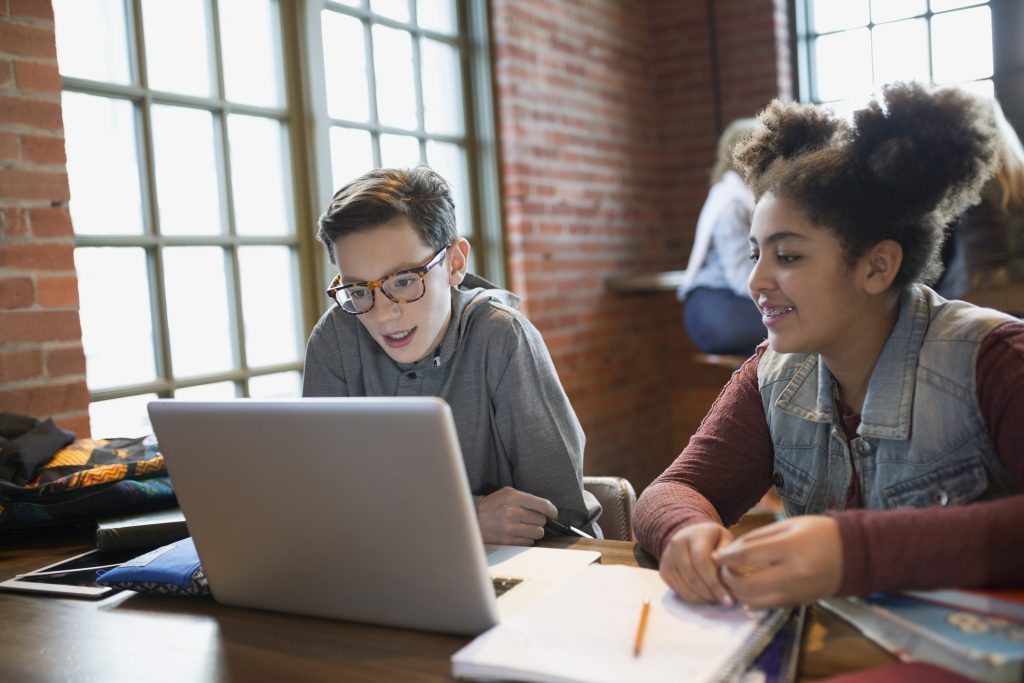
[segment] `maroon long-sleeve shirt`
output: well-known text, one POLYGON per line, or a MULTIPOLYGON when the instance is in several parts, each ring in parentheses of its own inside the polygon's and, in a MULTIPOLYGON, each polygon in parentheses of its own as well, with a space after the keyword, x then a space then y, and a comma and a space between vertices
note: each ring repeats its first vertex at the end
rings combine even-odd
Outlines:
MULTIPOLYGON (((879 590, 949 587, 1024 585, 1024 494, 957 507, 877 511, 857 509, 826 513, 837 521, 842 539, 843 575, 839 595, 862 595, 879 590)), ((670 535, 687 524, 710 521, 731 526, 772 486, 773 448, 757 381, 757 369, 763 347, 734 374, 681 454, 660 477, 643 492, 637 504, 634 531, 641 545, 659 559, 670 535)), ((997 328, 983 340, 976 365, 977 397, 993 446, 1009 473, 1024 484, 1024 322, 1009 322, 997 328)), ((843 421, 849 436, 859 422, 856 415, 846 414, 843 421)), ((854 506, 860 505, 860 492, 852 489, 846 500, 854 506)))

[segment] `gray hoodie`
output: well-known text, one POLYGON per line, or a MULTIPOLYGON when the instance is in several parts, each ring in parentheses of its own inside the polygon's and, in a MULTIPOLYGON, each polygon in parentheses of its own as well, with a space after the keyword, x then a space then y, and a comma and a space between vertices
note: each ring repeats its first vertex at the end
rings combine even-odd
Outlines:
POLYGON ((470 273, 459 287, 451 287, 452 311, 450 323, 437 350, 417 363, 398 363, 391 359, 354 316, 332 306, 314 327, 307 345, 303 385, 303 396, 439 396, 451 406, 472 493, 478 497, 509 486, 550 500, 560 510, 559 521, 593 532, 590 522, 601 510, 595 499, 582 491, 584 434, 558 378, 540 333, 517 309, 520 298, 470 273))

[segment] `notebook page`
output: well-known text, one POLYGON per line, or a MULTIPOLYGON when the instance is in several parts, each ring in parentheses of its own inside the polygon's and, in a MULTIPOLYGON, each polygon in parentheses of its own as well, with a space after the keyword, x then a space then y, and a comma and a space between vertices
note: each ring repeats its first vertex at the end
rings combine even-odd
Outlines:
POLYGON ((667 588, 656 571, 619 565, 591 565, 481 636, 453 656, 453 672, 455 676, 486 679, 507 678, 526 681, 553 682, 585 681, 599 683, 630 680, 657 681, 709 681, 742 649, 767 613, 736 608, 688 605, 667 588), (633 650, 643 599, 652 600, 640 657, 634 657, 633 650))

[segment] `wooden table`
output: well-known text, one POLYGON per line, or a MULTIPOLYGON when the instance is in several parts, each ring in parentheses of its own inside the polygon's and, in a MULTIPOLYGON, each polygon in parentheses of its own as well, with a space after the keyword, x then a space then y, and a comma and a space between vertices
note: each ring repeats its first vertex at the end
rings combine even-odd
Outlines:
MULTIPOLYGON (((346 681, 451 681, 449 657, 469 641, 465 638, 224 606, 208 598, 177 598, 121 592, 99 601, 82 600, 0 592, 0 681, 22 683, 69 681, 152 683, 167 681, 203 683, 215 681, 249 682, 346 681)), ((883 664, 893 659, 835 618, 815 608, 805 639, 801 667, 801 680, 883 664)), ((26 540, 0 539, 0 581, 91 548, 92 533, 77 532, 26 540)), ((565 538, 542 541, 543 546, 600 550, 603 563, 655 567, 654 559, 632 542, 565 538)))

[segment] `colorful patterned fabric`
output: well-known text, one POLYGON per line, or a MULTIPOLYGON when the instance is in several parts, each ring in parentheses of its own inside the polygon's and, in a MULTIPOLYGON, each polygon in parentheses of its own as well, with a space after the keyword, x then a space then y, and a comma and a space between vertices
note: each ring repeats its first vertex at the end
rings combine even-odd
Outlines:
MULTIPOLYGON (((0 459, 7 467, 6 472, 18 473, 10 479, 0 477, 0 532, 32 529, 93 521, 97 518, 171 506, 176 503, 162 455, 153 436, 134 439, 77 439, 53 452, 47 460, 41 460, 38 450, 39 439, 32 440, 34 435, 52 433, 55 427, 52 422, 5 414, 0 423, 0 443, 0 459), (30 457, 26 455, 30 450, 28 444, 35 448, 30 457)), ((51 439, 46 442, 52 450, 55 442, 51 439)))

